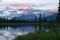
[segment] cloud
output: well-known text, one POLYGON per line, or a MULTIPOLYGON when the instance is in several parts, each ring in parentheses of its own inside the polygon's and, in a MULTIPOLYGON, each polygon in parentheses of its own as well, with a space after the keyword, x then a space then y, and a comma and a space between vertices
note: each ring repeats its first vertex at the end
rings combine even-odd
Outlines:
POLYGON ((58 3, 60 1, 58 0, 2 0, 3 2, 14 3, 41 3, 39 2, 48 3, 58 3))
POLYGON ((54 12, 58 12, 58 8, 53 8, 49 9, 49 11, 54 12))
POLYGON ((49 0, 51 1, 47 0, 43 1, 45 0, 35 0, 37 1, 33 0, 28 1, 30 0, 2 0, 4 4, 0 4, 0 8, 2 6, 6 6, 6 5, 10 6, 14 6, 13 10, 14 9, 30 9, 29 6, 33 4, 37 6, 34 7, 38 9, 43 9, 43 10, 52 8, 56 7, 54 8, 58 7, 58 0, 57 1, 55 0, 49 0))

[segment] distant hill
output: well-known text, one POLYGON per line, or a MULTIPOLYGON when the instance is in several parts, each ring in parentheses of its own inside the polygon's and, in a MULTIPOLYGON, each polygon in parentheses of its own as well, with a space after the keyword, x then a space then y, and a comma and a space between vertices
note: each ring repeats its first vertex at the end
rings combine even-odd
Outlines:
POLYGON ((4 17, 4 18, 8 17, 8 20, 14 19, 17 20, 30 21, 36 21, 34 20, 38 21, 39 17, 39 14, 41 14, 41 18, 43 21, 45 17, 46 19, 46 21, 55 21, 56 20, 57 12, 52 12, 48 10, 40 10, 33 9, 29 10, 21 10, 24 11, 18 14, 14 12, 13 12, 10 14, 4 17), (36 19, 35 20, 35 18, 36 18, 36 19))

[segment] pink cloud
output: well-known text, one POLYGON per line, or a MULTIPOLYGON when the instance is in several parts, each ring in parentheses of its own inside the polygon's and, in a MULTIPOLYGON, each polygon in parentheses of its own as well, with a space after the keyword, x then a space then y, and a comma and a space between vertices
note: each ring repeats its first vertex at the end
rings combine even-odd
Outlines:
POLYGON ((54 12, 58 12, 58 8, 53 8, 49 9, 49 11, 54 12))

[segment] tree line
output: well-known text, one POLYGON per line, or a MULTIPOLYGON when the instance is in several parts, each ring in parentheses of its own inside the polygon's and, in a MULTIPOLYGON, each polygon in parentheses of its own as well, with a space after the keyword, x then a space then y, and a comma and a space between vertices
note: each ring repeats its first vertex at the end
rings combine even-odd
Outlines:
MULTIPOLYGON (((46 19, 46 18, 45 16, 43 21, 41 18, 41 14, 39 14, 39 18, 38 21, 37 21, 37 17, 35 15, 35 21, 28 21, 24 20, 26 21, 20 20, 15 20, 15 18, 13 18, 10 20, 9 21, 7 17, 7 19, 5 18, 0 17, 0 23, 3 22, 7 22, 5 23, 10 22, 19 22, 17 23, 21 22, 47 22, 46 19)), ((53 23, 54 22, 60 23, 60 6, 59 4, 58 14, 56 19, 58 20, 54 21, 53 19, 53 23)), ((50 20, 50 22, 51 22, 51 21, 50 20)))

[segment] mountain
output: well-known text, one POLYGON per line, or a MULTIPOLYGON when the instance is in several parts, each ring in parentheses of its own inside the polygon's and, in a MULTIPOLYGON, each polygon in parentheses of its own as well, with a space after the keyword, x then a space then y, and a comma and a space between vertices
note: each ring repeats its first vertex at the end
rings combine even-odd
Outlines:
POLYGON ((34 20, 38 21, 39 17, 39 14, 41 14, 41 18, 43 21, 45 17, 46 19, 46 21, 51 21, 56 20, 57 13, 56 12, 52 12, 48 10, 39 10, 35 9, 32 9, 28 10, 20 10, 20 12, 18 13, 15 11, 12 12, 8 15, 4 17, 7 18, 7 16, 9 20, 13 19, 17 20, 21 20, 25 21, 23 20, 28 21, 36 21, 34 20), (21 13, 21 11, 22 11, 22 12, 21 13), (36 19, 35 20, 35 18, 36 18, 36 19))
POLYGON ((28 21, 35 21, 35 17, 34 14, 25 14, 27 15, 22 14, 24 15, 12 18, 13 19, 17 20, 28 21))
POLYGON ((56 21, 57 15, 57 13, 55 13, 46 17, 46 21, 56 21))

